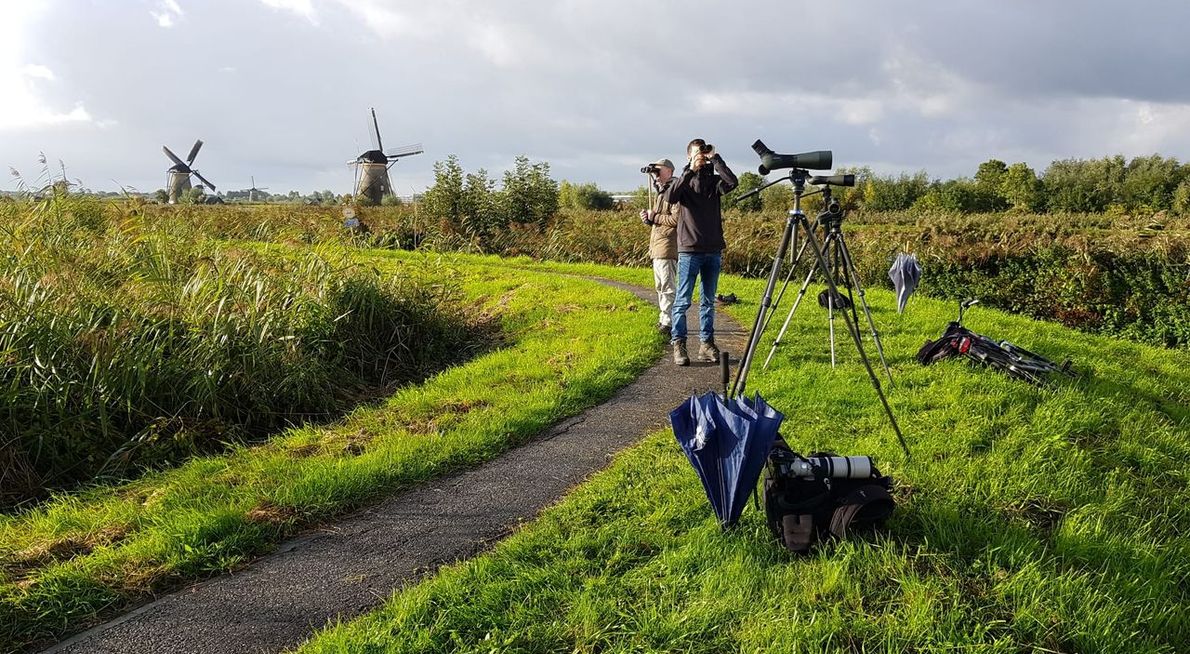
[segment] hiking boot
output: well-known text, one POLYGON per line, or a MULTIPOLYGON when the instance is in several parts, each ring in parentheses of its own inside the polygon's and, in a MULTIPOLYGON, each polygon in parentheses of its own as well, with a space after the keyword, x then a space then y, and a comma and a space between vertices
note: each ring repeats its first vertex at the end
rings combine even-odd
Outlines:
POLYGON ((657 327, 658 332, 667 337, 671 336, 672 332, 672 327, 669 325, 659 324, 657 327))
POLYGON ((720 354, 719 350, 713 341, 701 342, 698 356, 699 360, 706 362, 718 363, 720 354))
POLYGON ((688 366, 690 362, 687 352, 685 340, 680 340, 673 343, 673 360, 676 365, 681 366, 688 366))

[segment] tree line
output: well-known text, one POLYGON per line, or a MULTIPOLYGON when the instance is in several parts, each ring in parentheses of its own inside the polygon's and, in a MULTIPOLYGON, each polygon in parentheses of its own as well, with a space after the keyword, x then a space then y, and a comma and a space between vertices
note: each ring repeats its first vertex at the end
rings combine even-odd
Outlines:
MULTIPOLYGON (((925 171, 879 176, 866 167, 839 171, 857 174, 856 188, 837 191, 835 195, 852 207, 874 211, 931 210, 964 213, 1013 211, 1035 213, 1156 213, 1162 211, 1190 214, 1190 164, 1181 164, 1175 159, 1156 154, 1128 159, 1120 155, 1095 159, 1067 159, 1054 161, 1039 175, 1024 162, 1009 164, 994 158, 980 164, 973 177, 931 180, 925 171)), ((777 185, 737 205, 741 210, 754 211, 787 208, 790 200, 788 186, 777 185)), ((737 197, 763 184, 766 180, 753 172, 741 174, 739 187, 732 195, 737 197)))

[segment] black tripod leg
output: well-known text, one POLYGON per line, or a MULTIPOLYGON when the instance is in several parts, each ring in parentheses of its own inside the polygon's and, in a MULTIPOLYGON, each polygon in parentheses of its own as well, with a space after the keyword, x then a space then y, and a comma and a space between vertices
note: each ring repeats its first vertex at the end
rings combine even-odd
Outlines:
POLYGON ((836 264, 837 266, 836 281, 842 280, 844 287, 847 292, 848 310, 850 310, 853 321, 857 326, 860 324, 850 276, 848 271, 842 233, 840 231, 836 236, 836 264))
POLYGON ((797 224, 795 218, 796 214, 791 213, 787 220, 770 272, 765 291, 763 296, 754 321, 745 353, 741 358, 739 368, 731 392, 732 398, 741 395, 745 392, 747 378, 754 355, 762 334, 765 322, 764 318, 771 304, 773 293, 780 275, 782 260, 788 251, 790 240, 797 224))
MULTIPOLYGON (((838 258, 836 262, 837 267, 836 280, 842 280, 844 286, 847 293, 847 298, 854 322, 858 325, 860 322, 856 307, 855 298, 853 291, 852 274, 853 270, 849 266, 850 261, 845 242, 841 231, 836 237, 836 254, 838 258)), ((862 289, 859 289, 861 297, 862 297, 862 289)))
MULTIPOLYGON (((851 283, 855 288, 862 304, 863 310, 877 349, 879 358, 890 384, 892 383, 891 373, 887 364, 880 336, 871 314, 870 308, 866 300, 866 294, 854 265, 849 249, 844 238, 840 234, 839 241, 841 245, 844 264, 850 278, 851 283)), ((855 319, 857 326, 860 322, 857 315, 855 319)))
POLYGON ((773 357, 777 348, 781 343, 788 329, 794 314, 805 296, 814 274, 817 270, 818 266, 817 262, 813 262, 808 273, 790 310, 777 336, 772 345, 763 367, 767 368, 773 357))
MULTIPOLYGON (((829 340, 831 363, 832 368, 836 367, 837 362, 835 342, 834 316, 836 304, 836 298, 840 297, 833 289, 827 292, 829 340)), ((829 233, 824 240, 824 251, 831 266, 828 273, 823 276, 838 278, 839 256, 837 243, 835 234, 829 233)))
MULTIPOLYGON (((858 325, 852 322, 851 317, 845 312, 841 312, 849 332, 860 356, 872 384, 893 427, 900 444, 909 459, 910 453, 905 440, 889 404, 884 394, 879 380, 872 367, 863 347, 859 332, 858 325)), ((823 270, 828 272, 825 276, 829 294, 837 293, 837 286, 828 266, 824 253, 819 247, 811 229, 804 216, 800 216, 800 225, 806 233, 810 246, 823 270)))
POLYGON ((806 244, 803 243, 794 258, 790 261, 788 273, 782 285, 781 289, 773 303, 771 310, 768 314, 761 329, 762 333, 767 330, 772 318, 776 313, 783 297, 789 285, 799 263, 806 249, 806 244))

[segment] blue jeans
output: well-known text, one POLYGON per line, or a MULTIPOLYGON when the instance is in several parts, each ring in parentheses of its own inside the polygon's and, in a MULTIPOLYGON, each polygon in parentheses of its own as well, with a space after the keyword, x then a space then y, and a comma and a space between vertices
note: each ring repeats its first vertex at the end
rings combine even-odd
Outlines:
POLYGON ((679 253, 678 262, 678 281, 672 316, 672 341, 684 341, 687 336, 686 310, 691 306, 696 277, 701 279, 699 321, 699 337, 702 342, 713 341, 716 290, 721 267, 721 252, 712 253, 679 253))

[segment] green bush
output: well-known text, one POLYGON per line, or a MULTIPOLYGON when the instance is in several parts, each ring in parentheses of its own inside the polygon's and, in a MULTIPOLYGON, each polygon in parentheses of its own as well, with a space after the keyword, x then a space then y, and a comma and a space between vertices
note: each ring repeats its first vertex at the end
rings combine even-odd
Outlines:
POLYGON ((863 194, 862 201, 865 210, 874 211, 899 211, 908 209, 929 190, 929 178, 923 170, 912 175, 904 174, 895 177, 870 176, 861 186, 863 194))
POLYGON ((1111 203, 1119 201, 1122 196, 1126 164, 1123 156, 1117 156, 1094 160, 1062 160, 1053 162, 1045 172, 1042 178, 1049 210, 1059 212, 1081 212, 1090 213, 1104 211, 1111 203))
POLYGON ((609 210, 614 208, 615 202, 611 194, 601 189, 594 183, 586 183, 576 184, 564 181, 559 185, 558 196, 558 201, 561 208, 576 210, 609 210))

